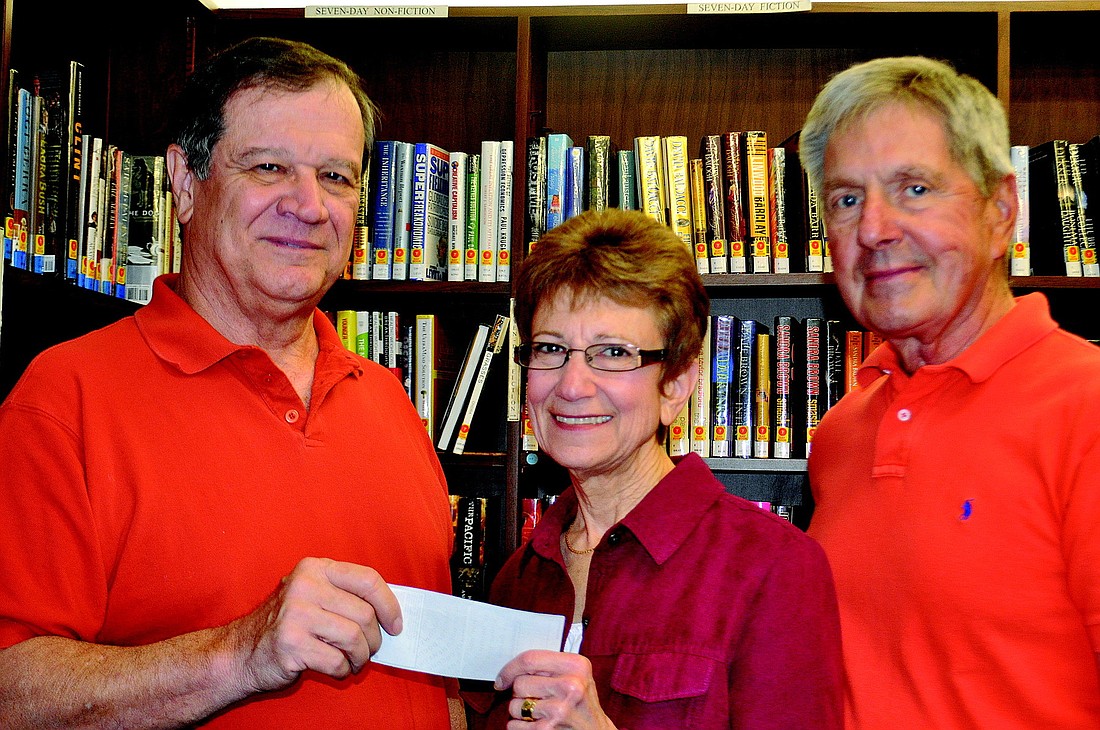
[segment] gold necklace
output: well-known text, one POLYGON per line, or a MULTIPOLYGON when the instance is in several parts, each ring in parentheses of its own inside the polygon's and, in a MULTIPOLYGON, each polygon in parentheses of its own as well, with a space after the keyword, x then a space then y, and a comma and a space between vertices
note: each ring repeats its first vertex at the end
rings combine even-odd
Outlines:
POLYGON ((582 556, 594 553, 595 547, 592 547, 585 550, 578 550, 573 547, 570 541, 567 529, 563 534, 566 547, 569 552, 575 555, 582 556))

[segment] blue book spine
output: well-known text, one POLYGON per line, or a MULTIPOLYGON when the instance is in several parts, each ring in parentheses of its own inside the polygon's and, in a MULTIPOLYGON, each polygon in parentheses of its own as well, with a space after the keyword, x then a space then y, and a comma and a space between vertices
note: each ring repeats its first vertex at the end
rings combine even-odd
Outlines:
POLYGON ((394 209, 393 202, 393 176, 396 141, 377 141, 374 147, 374 165, 377 171, 372 200, 371 240, 372 244, 372 262, 371 277, 375 279, 390 279, 392 270, 394 209))
POLYGON ((755 320, 737 320, 736 327, 735 379, 733 415, 734 437, 734 457, 752 458, 753 421, 754 376, 757 342, 757 334, 764 331, 755 320))
POLYGON ((624 210, 637 210, 636 185, 636 171, 634 150, 619 150, 617 157, 618 199, 619 207, 624 210))
POLYGON ((33 161, 31 157, 33 128, 32 121, 32 95, 25 89, 20 89, 18 95, 19 112, 17 122, 16 138, 15 187, 13 191, 13 207, 14 229, 12 243, 11 260, 13 267, 27 269, 29 264, 28 254, 29 226, 29 217, 32 183, 33 161))
POLYGON ((410 213, 411 230, 409 260, 409 280, 442 280, 445 275, 449 188, 450 184, 449 153, 438 146, 428 143, 415 143, 413 156, 412 199, 410 213))
POLYGON ((717 315, 712 318, 712 333, 713 361, 712 378, 713 388, 711 402, 712 455, 716 457, 729 457, 731 440, 729 432, 730 424, 730 391, 734 365, 732 336, 735 318, 727 315, 717 315))
POLYGON ((554 133, 547 136, 546 187, 547 212, 546 219, 546 230, 550 230, 565 220, 565 205, 569 150, 573 147, 572 139, 565 133, 554 133))
POLYGON ((568 170, 568 183, 566 191, 566 207, 564 218, 568 219, 580 214, 584 210, 585 190, 585 179, 586 175, 585 166, 585 149, 580 146, 574 146, 569 149, 568 170))

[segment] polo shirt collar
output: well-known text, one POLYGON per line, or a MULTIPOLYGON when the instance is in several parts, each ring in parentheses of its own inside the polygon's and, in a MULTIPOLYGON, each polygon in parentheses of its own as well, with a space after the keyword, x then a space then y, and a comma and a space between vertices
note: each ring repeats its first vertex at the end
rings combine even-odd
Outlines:
MULTIPOLYGON (((974 382, 982 382, 989 378, 1004 364, 1059 327, 1050 315, 1047 299, 1042 293, 1037 292, 1016 298, 1014 307, 971 345, 953 359, 938 366, 925 366, 931 368, 952 368, 963 372, 974 382)), ((876 349, 865 361, 856 374, 860 387, 866 387, 884 373, 904 373, 897 353, 892 345, 884 344, 876 349)))
MULTIPOLYGON (((608 533, 624 529, 629 530, 657 564, 662 564, 667 561, 688 538, 704 514, 720 497, 723 491, 701 458, 694 453, 682 458, 673 470, 667 475, 616 525, 608 533)), ((544 516, 531 541, 531 549, 543 557, 562 564, 559 536, 577 515, 577 499, 574 488, 570 486, 544 516)))
MULTIPOLYGON (((176 293, 179 274, 164 274, 153 281, 153 299, 134 314, 136 325, 150 348, 158 357, 174 365, 184 374, 194 374, 202 371, 238 351, 261 348, 233 343, 216 330, 176 293)), ((319 363, 334 356, 340 361, 339 370, 361 374, 362 368, 355 355, 344 347, 333 325, 319 310, 315 310, 313 321, 319 345, 319 363)))

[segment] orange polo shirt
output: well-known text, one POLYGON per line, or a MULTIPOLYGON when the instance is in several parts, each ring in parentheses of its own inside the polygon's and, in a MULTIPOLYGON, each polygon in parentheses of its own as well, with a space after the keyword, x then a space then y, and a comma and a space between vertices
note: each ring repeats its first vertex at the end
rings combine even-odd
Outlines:
MULTIPOLYGON (((310 409, 306 412, 289 381, 260 348, 230 344, 171 290, 172 276, 157 279, 153 301, 134 316, 39 355, 0 409, 0 648, 42 634, 107 644, 140 645, 228 622, 255 609, 303 557, 316 556, 370 565, 390 582, 450 592, 448 564, 452 529, 444 476, 419 418, 394 375, 344 349, 330 323, 318 312, 313 319, 320 345, 310 409)), ((309 672, 285 691, 256 696, 208 722, 209 728, 348 727, 448 729, 449 725, 443 679, 375 666, 341 682, 309 672)))
POLYGON ((858 371, 859 387, 827 413, 816 436, 809 468, 816 507, 809 533, 822 543, 833 569, 839 600, 847 682, 847 716, 849 728, 1024 728, 1092 729, 1100 727, 1100 690, 1096 654, 1100 649, 1100 417, 1100 349, 1056 327, 1041 293, 1019 298, 1015 307, 957 359, 906 375, 890 345, 878 348, 858 371))

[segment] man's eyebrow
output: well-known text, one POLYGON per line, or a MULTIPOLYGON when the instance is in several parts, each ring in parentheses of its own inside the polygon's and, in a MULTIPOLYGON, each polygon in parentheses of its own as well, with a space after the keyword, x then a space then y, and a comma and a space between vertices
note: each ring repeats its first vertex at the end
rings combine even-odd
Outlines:
MULTIPOLYGON (((247 164, 257 160, 269 157, 279 159, 288 159, 291 155, 288 149, 280 147, 266 147, 256 146, 241 150, 234 158, 238 164, 247 164)), ((361 167, 358 162, 342 158, 332 157, 322 161, 320 168, 333 168, 353 174, 357 177, 361 174, 361 167)))

